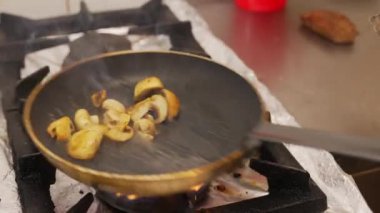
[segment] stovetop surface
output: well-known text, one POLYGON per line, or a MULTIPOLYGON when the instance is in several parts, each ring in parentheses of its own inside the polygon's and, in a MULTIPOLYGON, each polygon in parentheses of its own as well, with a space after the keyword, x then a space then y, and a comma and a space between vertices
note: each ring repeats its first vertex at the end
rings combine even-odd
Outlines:
MULTIPOLYGON (((124 26, 132 26, 128 35, 153 35, 164 34, 169 36, 173 50, 189 52, 209 57, 195 39, 189 22, 180 22, 162 2, 153 0, 140 8, 99 13, 90 13, 84 3, 81 4, 81 10, 78 15, 41 20, 32 20, 8 14, 1 14, 0 37, 0 87, 4 95, 2 103, 8 127, 8 134, 11 144, 17 183, 22 207, 24 212, 48 212, 52 212, 54 208, 49 191, 50 185, 55 183, 55 168, 51 166, 35 148, 23 129, 22 120, 22 106, 31 89, 49 73, 49 67, 44 67, 25 79, 20 80, 20 72, 26 54, 38 50, 67 43, 72 50, 82 46, 89 47, 86 52, 77 51, 71 51, 63 64, 69 64, 76 60, 101 53, 130 48, 131 44, 122 37, 114 35, 94 33, 90 30, 101 28, 124 26), (85 36, 72 43, 66 35, 76 32, 87 32, 85 36), (55 35, 55 37, 45 37, 49 35, 55 35)), ((262 197, 208 209, 207 212, 241 212, 242 210, 250 212, 310 212, 320 212, 326 209, 326 197, 283 145, 265 142, 259 151, 261 156, 259 161, 252 159, 249 166, 267 177, 269 185, 269 195, 262 197)), ((93 194, 86 194, 76 205, 71 208, 70 212, 84 212, 94 200, 93 194)), ((102 212, 114 212, 117 211, 104 204, 102 212)))

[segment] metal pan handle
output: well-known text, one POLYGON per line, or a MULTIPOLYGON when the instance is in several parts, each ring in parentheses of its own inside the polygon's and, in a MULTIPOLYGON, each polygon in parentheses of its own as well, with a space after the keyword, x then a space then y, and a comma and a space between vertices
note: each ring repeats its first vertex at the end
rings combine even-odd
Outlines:
POLYGON ((380 161, 380 139, 370 138, 325 132, 321 131, 285 126, 275 125, 267 123, 263 123, 254 130, 254 138, 268 141, 289 143, 323 149, 334 152, 377 161, 380 161))

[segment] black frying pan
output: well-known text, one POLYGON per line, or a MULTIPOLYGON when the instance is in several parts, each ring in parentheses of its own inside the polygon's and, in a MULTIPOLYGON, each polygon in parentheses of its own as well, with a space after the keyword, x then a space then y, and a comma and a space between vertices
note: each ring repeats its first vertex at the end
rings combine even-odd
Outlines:
POLYGON ((34 142, 44 155, 56 166, 75 178, 86 183, 107 189, 142 194, 158 194, 187 189, 203 182, 226 168, 242 157, 241 145, 247 135, 258 123, 262 112, 258 97, 252 87, 243 79, 223 66, 202 58, 180 53, 146 52, 137 53, 121 52, 111 55, 105 55, 81 62, 66 69, 46 84, 37 86, 28 99, 25 108, 25 125, 34 142), (110 98, 116 99, 128 106, 133 104, 133 90, 137 81, 149 76, 157 76, 164 82, 165 86, 176 94, 181 102, 181 111, 178 119, 158 126, 159 132, 153 143, 147 143, 136 137, 125 143, 117 143, 104 139, 99 151, 93 160, 86 161, 73 159, 67 154, 64 142, 57 142, 48 136, 46 129, 50 122, 64 115, 72 117, 77 109, 86 107, 93 115, 99 112, 92 105, 90 97, 92 93, 101 89, 107 90, 110 98), (161 186, 158 182, 166 180, 166 186, 161 186), (151 187, 147 182, 154 182, 151 187))
MULTIPOLYGON (((255 134, 262 138, 274 138, 278 140, 285 138, 272 133, 279 133, 275 126, 263 126, 256 128, 260 122, 262 110, 258 96, 249 83, 229 69, 206 58, 175 52, 118 52, 95 57, 77 63, 69 67, 46 83, 38 85, 30 95, 25 105, 24 118, 26 129, 37 147, 53 164, 75 179, 102 189, 142 195, 163 195, 187 190, 193 186, 203 183, 231 167, 246 155, 252 142, 251 133, 253 129, 261 130, 255 134), (148 76, 157 76, 163 81, 166 87, 177 94, 181 102, 180 116, 176 121, 159 125, 159 133, 152 143, 147 143, 135 138, 125 143, 117 143, 104 139, 100 149, 93 160, 86 161, 73 159, 66 153, 65 142, 57 142, 49 137, 45 130, 49 123, 63 115, 73 116, 75 111, 80 108, 86 108, 92 113, 100 113, 91 105, 90 94, 101 89, 106 89, 110 97, 119 100, 128 106, 133 104, 133 89, 136 82, 148 76)), ((283 135, 289 132, 294 133, 294 129, 287 129, 283 135)), ((286 139, 293 139, 294 135, 286 139)), ((309 131, 308 135, 314 137, 309 131)))

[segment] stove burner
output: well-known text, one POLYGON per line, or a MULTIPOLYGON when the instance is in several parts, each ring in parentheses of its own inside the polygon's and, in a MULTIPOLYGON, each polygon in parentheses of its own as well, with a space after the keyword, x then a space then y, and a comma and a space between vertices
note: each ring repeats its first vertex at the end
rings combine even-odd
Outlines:
POLYGON ((168 196, 158 197, 139 197, 133 194, 126 195, 119 193, 115 193, 103 191, 97 191, 96 196, 107 205, 107 203, 110 208, 114 208, 120 211, 125 212, 163 212, 167 213, 176 212, 184 212, 188 211, 193 210, 204 201, 206 200, 208 193, 209 189, 209 185, 200 185, 192 188, 189 192, 172 195, 168 196))

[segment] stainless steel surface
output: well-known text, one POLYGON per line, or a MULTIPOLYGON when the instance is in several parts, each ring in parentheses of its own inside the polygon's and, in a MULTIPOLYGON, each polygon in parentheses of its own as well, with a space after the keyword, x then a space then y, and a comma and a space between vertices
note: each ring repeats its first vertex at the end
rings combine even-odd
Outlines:
POLYGON ((267 123, 264 123, 256 129, 254 133, 255 137, 262 140, 283 142, 312 147, 323 149, 353 156, 363 158, 380 162, 380 144, 378 139, 367 138, 363 137, 352 136, 344 134, 332 134, 328 132, 305 129, 285 126, 275 125, 267 123))
POLYGON ((380 13, 380 1, 370 0, 361 1, 353 0, 321 0, 315 1, 289 0, 285 10, 277 13, 260 14, 247 12, 235 7, 233 0, 188 0, 209 24, 212 31, 237 53, 242 60, 255 71, 258 76, 280 100, 288 110, 304 127, 308 128, 368 136, 380 136, 380 101, 378 94, 380 90, 380 71, 378 67, 380 60, 380 36, 376 34, 369 20, 371 16, 380 13), (359 34, 355 43, 351 46, 345 46, 335 45, 305 30, 300 27, 299 14, 310 9, 318 8, 337 10, 347 15, 357 26, 359 34))

